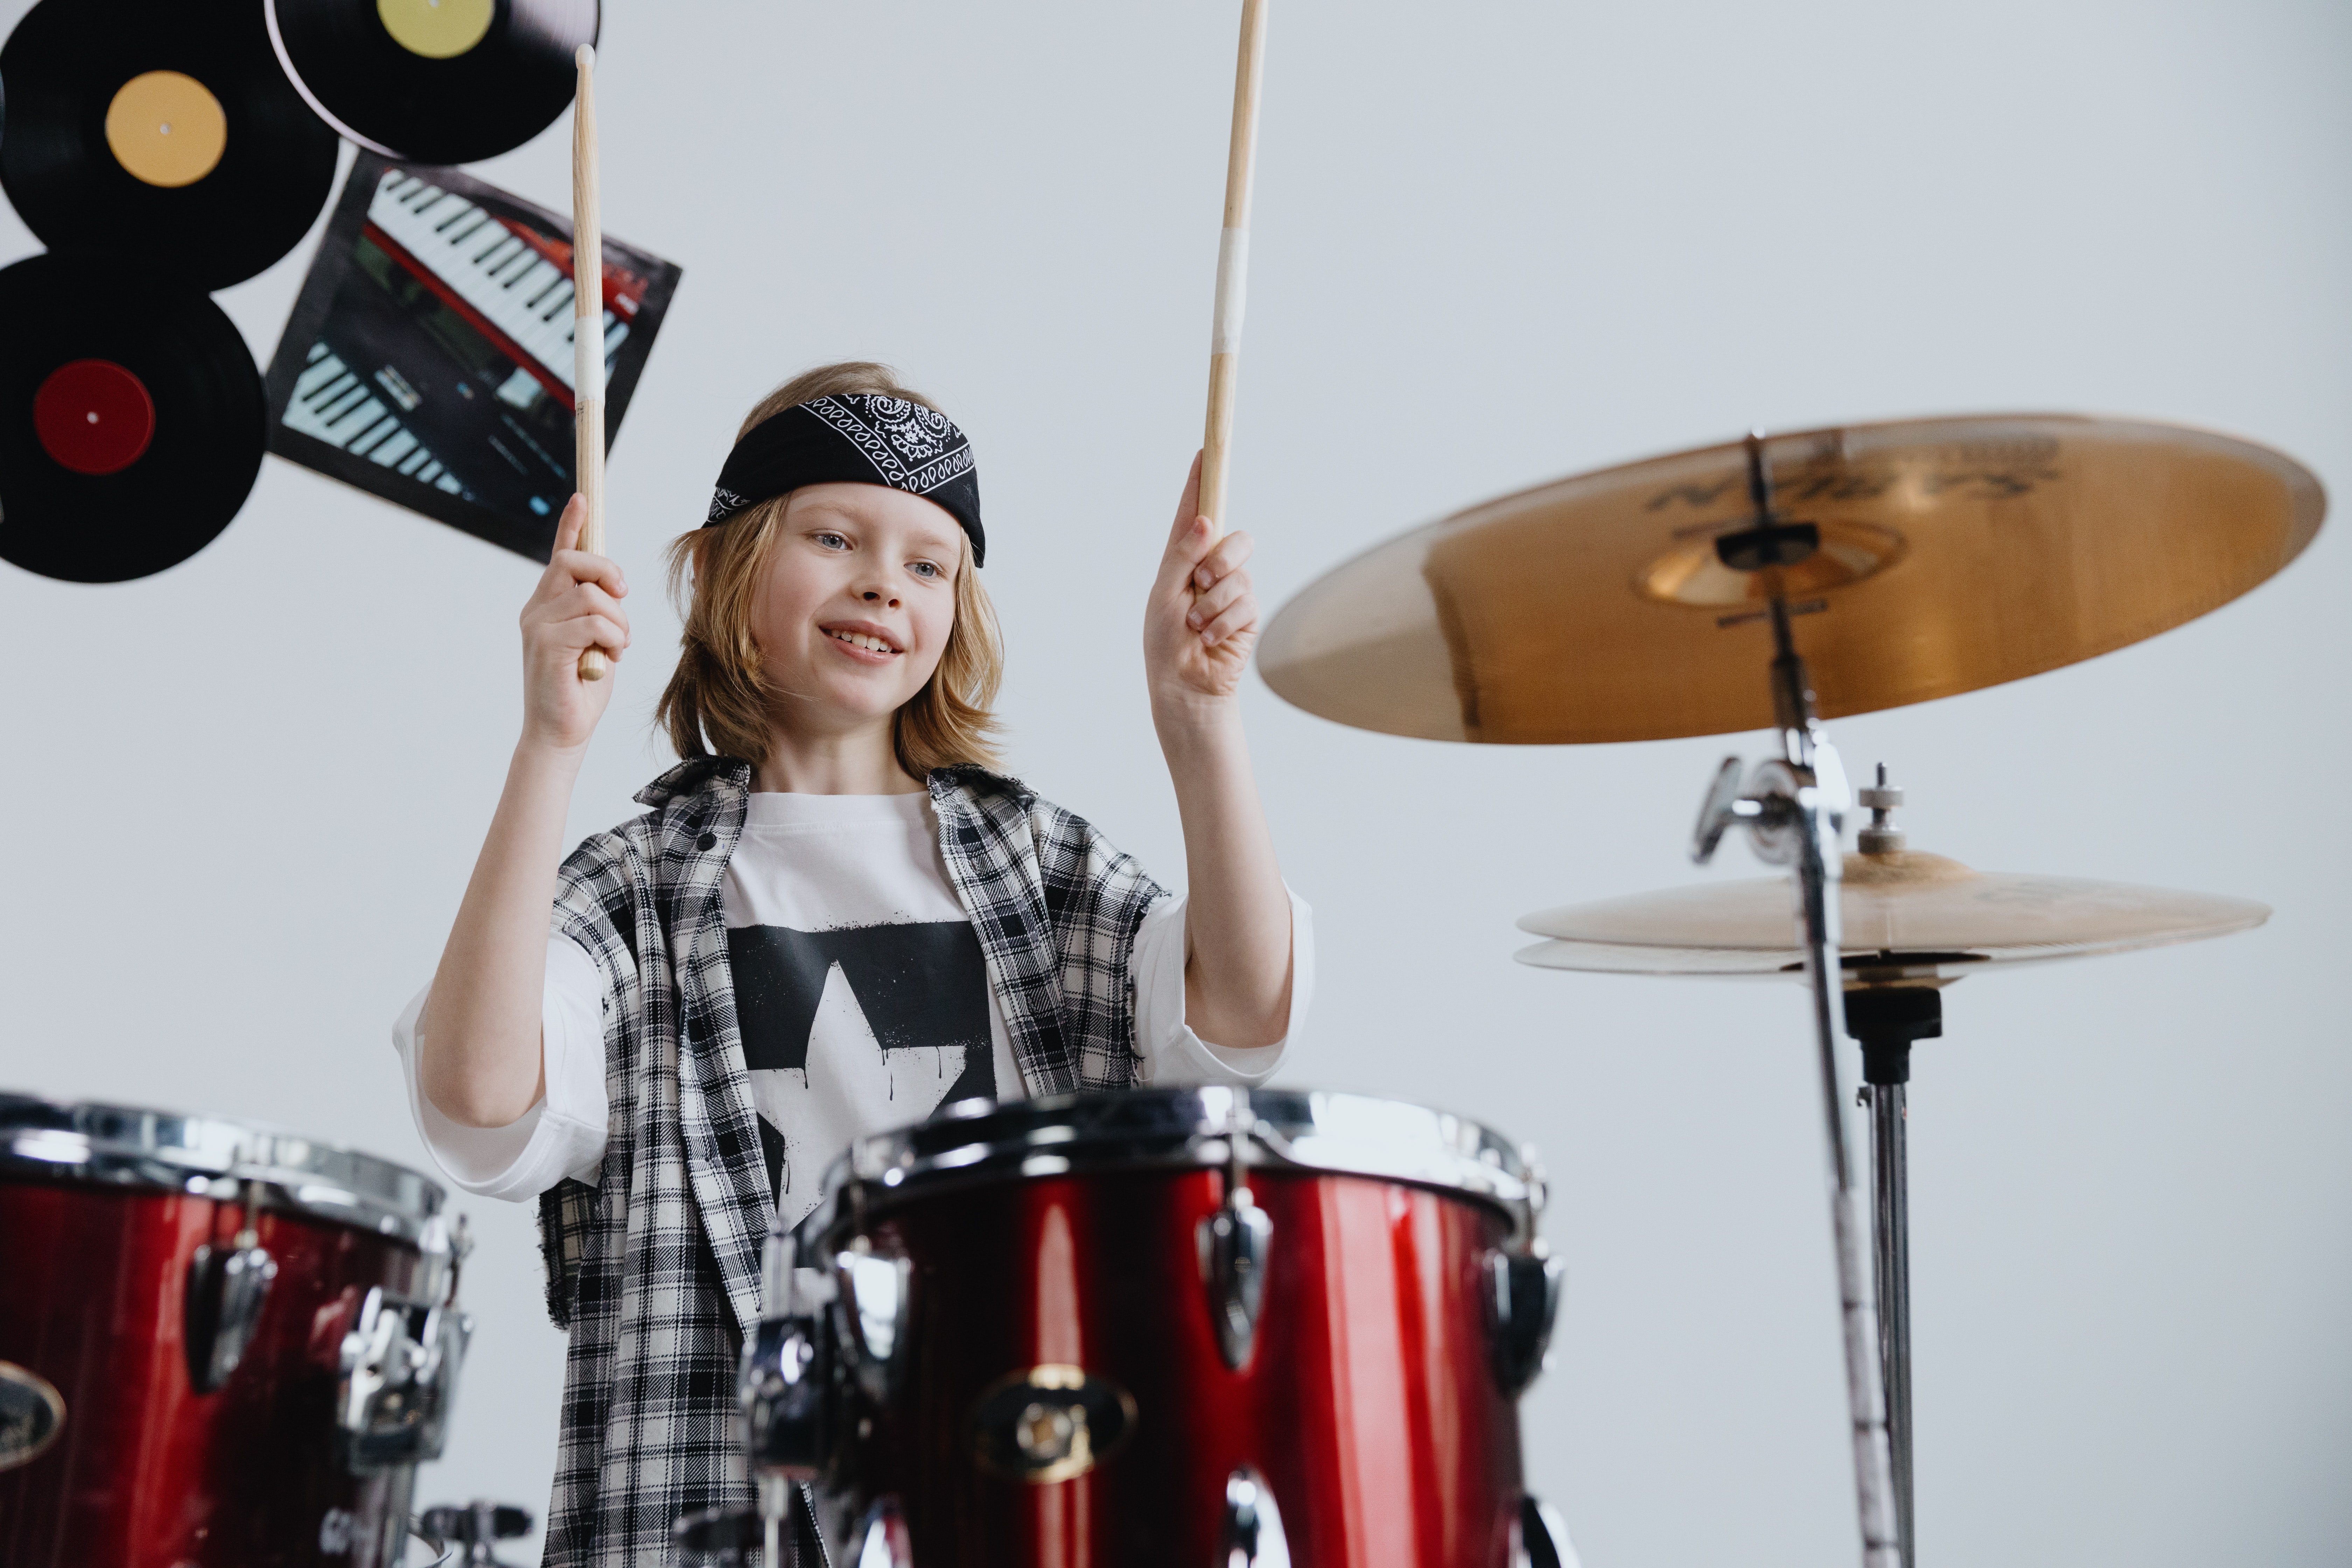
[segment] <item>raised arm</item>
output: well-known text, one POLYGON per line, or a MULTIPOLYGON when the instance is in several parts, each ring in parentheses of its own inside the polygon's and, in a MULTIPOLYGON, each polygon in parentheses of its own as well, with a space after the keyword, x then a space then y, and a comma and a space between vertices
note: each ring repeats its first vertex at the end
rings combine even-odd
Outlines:
POLYGON ((1186 1001, 1188 1023, 1205 1042, 1239 1049, 1271 1045, 1285 1037, 1291 988, 1291 911, 1249 761, 1236 696, 1257 636, 1257 605, 1245 564, 1252 548, 1246 532, 1217 538, 1208 520, 1198 515, 1201 464, 1195 458, 1146 613, 1145 652, 1153 717, 1177 796, 1186 847, 1188 871, 1186 1001))
POLYGON ((419 1086, 442 1114, 463 1126, 497 1127, 516 1122, 545 1092, 541 1021, 549 926, 572 789, 594 727, 611 699, 614 679, 582 680, 578 669, 582 651, 595 645, 617 661, 628 642, 625 579, 613 561, 575 549, 585 505, 576 495, 561 517, 551 562, 520 616, 524 667, 524 723, 495 815, 435 976, 420 1029, 419 1086))

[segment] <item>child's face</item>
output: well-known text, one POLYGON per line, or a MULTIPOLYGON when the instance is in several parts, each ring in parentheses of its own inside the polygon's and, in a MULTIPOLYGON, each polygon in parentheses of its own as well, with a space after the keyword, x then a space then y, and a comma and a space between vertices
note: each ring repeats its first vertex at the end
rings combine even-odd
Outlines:
POLYGON ((853 729, 892 713, 924 688, 943 653, 954 616, 955 578, 962 555, 961 528, 945 510, 920 497, 876 484, 828 483, 804 487, 792 495, 782 525, 782 533, 753 609, 751 626, 767 679, 792 722, 829 731, 853 729))

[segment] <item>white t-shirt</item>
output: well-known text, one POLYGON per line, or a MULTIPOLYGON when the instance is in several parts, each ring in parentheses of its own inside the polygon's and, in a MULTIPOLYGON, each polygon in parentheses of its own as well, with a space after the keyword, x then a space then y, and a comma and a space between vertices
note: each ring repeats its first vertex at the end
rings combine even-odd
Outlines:
MULTIPOLYGON (((929 796, 753 794, 721 887, 734 999, 753 1104, 782 1219, 791 1225, 816 1205, 823 1171, 856 1139, 916 1121, 954 1099, 1024 1099, 1025 1092, 974 930, 947 875, 929 796)), ((550 939, 542 1025, 547 1095, 508 1128, 470 1129, 448 1121, 417 1089, 422 991, 394 1028, 414 1113, 435 1163, 456 1185, 482 1195, 526 1200, 567 1176, 595 1182, 608 1131, 601 977, 586 951, 559 934, 550 939)), ((1141 1080, 1150 1083, 1263 1083, 1303 1024, 1313 989, 1311 911, 1293 894, 1293 982, 1286 1038, 1265 1048, 1229 1049, 1204 1043, 1184 1023, 1184 898, 1163 898, 1145 914, 1131 959, 1141 1080)))

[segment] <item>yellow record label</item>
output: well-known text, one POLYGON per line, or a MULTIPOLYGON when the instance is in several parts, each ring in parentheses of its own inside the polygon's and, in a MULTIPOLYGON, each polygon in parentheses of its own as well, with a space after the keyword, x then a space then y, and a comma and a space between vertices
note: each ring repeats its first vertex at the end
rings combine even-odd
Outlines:
POLYGON ((225 112, 215 95, 195 79, 176 71, 154 70, 133 77, 116 92, 105 119, 105 136, 114 156, 126 171, 147 184, 168 188, 185 186, 204 178, 216 166, 226 148, 226 130, 225 112))
POLYGON ((383 26, 395 42, 412 53, 426 58, 450 58, 466 53, 480 42, 496 16, 496 0, 378 0, 377 11, 383 26))

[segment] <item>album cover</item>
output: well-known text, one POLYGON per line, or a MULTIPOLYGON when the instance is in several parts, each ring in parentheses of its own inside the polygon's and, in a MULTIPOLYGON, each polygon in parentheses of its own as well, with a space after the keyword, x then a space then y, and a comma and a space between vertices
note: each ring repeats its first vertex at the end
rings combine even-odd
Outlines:
MULTIPOLYGON (((346 183, 267 376, 271 452, 541 562, 551 553, 557 515, 573 489, 573 296, 570 220, 451 168, 412 166, 362 152, 346 183)), ((607 451, 615 437, 682 269, 607 234, 603 238, 607 451)))

